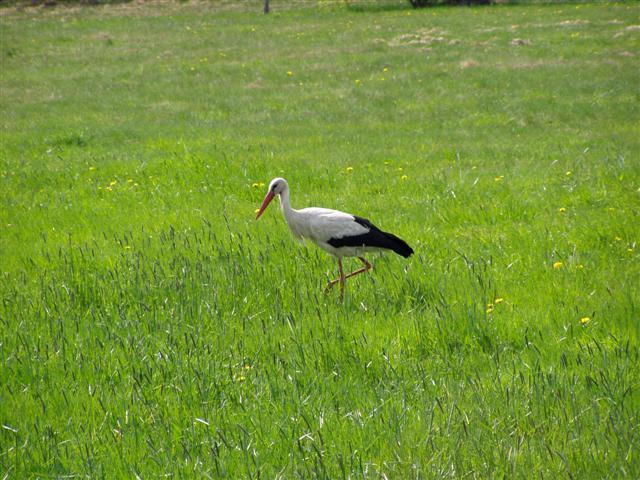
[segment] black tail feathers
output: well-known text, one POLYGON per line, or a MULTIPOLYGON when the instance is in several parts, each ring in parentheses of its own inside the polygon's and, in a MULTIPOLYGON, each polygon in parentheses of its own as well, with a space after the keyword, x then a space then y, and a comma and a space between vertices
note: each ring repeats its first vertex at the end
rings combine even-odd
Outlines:
POLYGON ((412 248, 403 240, 396 236, 390 233, 383 232, 388 239, 386 247, 392 250, 396 253, 406 258, 410 257, 414 252, 412 248))
POLYGON ((328 244, 336 248, 345 247, 369 247, 387 249, 391 250, 407 259, 414 253, 413 249, 403 240, 393 234, 382 231, 365 218, 354 216, 354 221, 359 224, 367 228, 368 232, 358 235, 341 237, 339 238, 332 238, 327 241, 328 244))

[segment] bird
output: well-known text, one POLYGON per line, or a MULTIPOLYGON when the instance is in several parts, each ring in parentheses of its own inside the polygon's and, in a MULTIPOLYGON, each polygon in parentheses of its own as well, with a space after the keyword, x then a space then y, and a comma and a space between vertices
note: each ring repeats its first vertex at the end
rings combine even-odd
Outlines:
POLYGON ((390 250, 406 258, 410 257, 415 251, 403 240, 392 233, 384 232, 373 224, 366 218, 336 210, 314 207, 305 208, 298 210, 292 208, 290 201, 290 192, 288 182, 283 178, 275 178, 269 184, 268 191, 260 207, 257 211, 256 220, 259 219, 274 197, 278 196, 282 212, 288 226, 295 237, 301 240, 310 240, 323 250, 337 258, 339 271, 339 277, 329 282, 325 288, 325 294, 335 285, 340 283, 340 297, 343 299, 346 279, 370 271, 374 266, 362 255, 367 252, 390 250), (363 263, 363 267, 345 275, 342 261, 343 257, 356 257, 363 263))

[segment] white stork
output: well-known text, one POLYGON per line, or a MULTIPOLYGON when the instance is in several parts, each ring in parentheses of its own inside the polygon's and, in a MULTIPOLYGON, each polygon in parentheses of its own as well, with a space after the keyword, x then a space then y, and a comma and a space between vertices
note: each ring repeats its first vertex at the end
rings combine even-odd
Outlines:
POLYGON ((296 210, 291 207, 288 182, 282 178, 275 178, 270 182, 268 191, 257 213, 256 220, 260 217, 275 196, 279 196, 282 211, 288 225, 294 236, 300 239, 308 239, 314 242, 320 248, 337 257, 340 275, 338 279, 328 282, 325 292, 339 282, 341 287, 341 298, 344 294, 344 287, 346 279, 368 271, 373 267, 361 254, 370 251, 391 250, 406 258, 413 254, 412 248, 404 241, 391 233, 383 232, 368 220, 351 214, 335 210, 313 207, 296 210), (342 257, 355 257, 363 262, 363 267, 346 275, 343 270, 342 257))

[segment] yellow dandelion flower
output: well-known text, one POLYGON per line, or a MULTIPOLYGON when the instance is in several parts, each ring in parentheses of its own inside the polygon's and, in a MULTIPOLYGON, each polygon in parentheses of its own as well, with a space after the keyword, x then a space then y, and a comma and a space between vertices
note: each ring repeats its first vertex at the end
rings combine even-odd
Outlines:
POLYGON ((405 180, 409 178, 408 177, 407 175, 402 175, 401 180, 405 180))
POLYGON ((554 269, 561 269, 563 266, 563 262, 558 261, 554 263, 553 266, 554 269))
POLYGON ((126 250, 131 250, 132 247, 129 245, 125 245, 124 248, 126 250))
POLYGON ((356 79, 355 82, 356 85, 360 85, 361 84, 361 80, 360 79, 356 79))
POLYGON ((110 182, 109 186, 113 187, 114 186, 118 183, 116 182, 118 181, 114 180, 110 182))
POLYGON ((568 171, 564 174, 567 176, 571 176, 573 173, 572 171, 568 171))
POLYGON ((495 182, 501 182, 504 178, 504 176, 502 175, 498 176, 497 175, 494 179, 495 182))
POLYGON ((621 237, 617 236, 614 237, 615 241, 621 241, 622 239, 621 237))
POLYGON ((92 171, 96 170, 96 167, 95 166, 91 166, 90 165, 89 170, 92 171))
POLYGON ((559 214, 560 213, 564 213, 566 212, 566 208, 564 207, 562 207, 558 209, 559 214))
POLYGON ((499 297, 494 300, 495 305, 496 304, 499 304, 505 301, 504 300, 504 299, 500 297, 499 297))
POLYGON ((388 72, 389 70, 389 68, 388 67, 384 67, 383 70, 383 72, 388 72))
POLYGON ((251 187, 254 188, 259 188, 260 184, 258 183, 252 183, 251 187))
POLYGON ((351 172, 353 171, 353 167, 349 166, 347 168, 346 166, 346 170, 347 172, 351 172))
POLYGON ((289 77, 293 76, 293 72, 289 70, 288 72, 287 70, 287 76, 291 76, 289 77))
POLYGON ((255 215, 256 214, 261 210, 258 208, 256 208, 254 211, 255 215))
POLYGON ((575 267, 580 270, 584 269, 584 265, 580 264, 575 267))
POLYGON ((139 185, 137 182, 134 182, 133 185, 135 187, 139 185))
POLYGON ((585 316, 580 319, 580 323, 583 325, 587 324, 590 320, 590 317, 585 316))
POLYGON ((488 307, 486 310, 486 313, 489 314, 493 312, 493 306, 490 306, 492 307, 488 307))

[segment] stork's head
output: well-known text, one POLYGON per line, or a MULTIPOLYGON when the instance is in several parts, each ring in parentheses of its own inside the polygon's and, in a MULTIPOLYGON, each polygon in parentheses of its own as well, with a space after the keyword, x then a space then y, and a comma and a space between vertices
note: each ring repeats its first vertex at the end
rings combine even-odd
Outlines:
POLYGON ((256 221, 260 217, 269 204, 276 195, 280 195, 286 191, 288 191, 288 185, 287 181, 283 178, 275 178, 270 182, 267 195, 266 195, 258 212, 256 217, 256 221))

